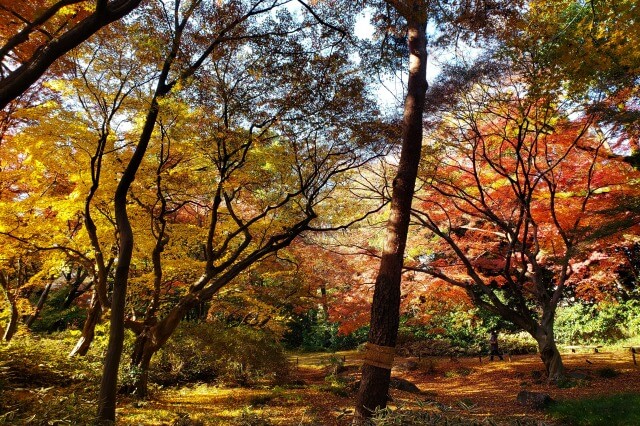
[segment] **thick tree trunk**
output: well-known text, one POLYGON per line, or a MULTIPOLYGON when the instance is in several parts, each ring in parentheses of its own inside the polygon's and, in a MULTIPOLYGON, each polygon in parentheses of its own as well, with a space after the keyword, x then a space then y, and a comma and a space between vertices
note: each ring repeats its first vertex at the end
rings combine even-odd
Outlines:
POLYGON ((45 287, 38 301, 35 309, 33 313, 29 316, 25 322, 25 325, 30 328, 39 315, 46 301, 52 285, 54 283, 49 282, 45 287))
POLYGON ((97 289, 94 288, 94 292, 90 306, 88 310, 88 314, 83 327, 82 333, 78 341, 68 356, 72 357, 77 355, 82 356, 86 355, 95 336, 95 327, 100 321, 102 312, 102 308, 97 293, 97 289))
POLYGON ((565 374, 564 367, 561 356, 555 342, 555 339, 553 331, 553 324, 549 325, 539 326, 533 335, 538 344, 541 358, 545 366, 548 376, 548 381, 554 383, 563 378, 565 374))
POLYGON ((10 341, 15 334, 17 330, 18 322, 19 318, 19 314, 15 300, 9 298, 10 312, 10 318, 4 333, 3 338, 4 341, 10 341))
POLYGON ((399 322, 400 290, 401 276, 412 201, 422 145, 422 117, 427 86, 426 77, 426 19, 420 21, 408 19, 408 45, 410 53, 410 64, 407 96, 404 107, 402 148, 397 175, 393 182, 393 190, 391 204, 391 212, 386 231, 386 240, 376 281, 371 312, 368 352, 362 370, 362 378, 356 402, 356 421, 370 417, 375 409, 386 407, 390 379, 391 363, 387 354, 395 347, 399 322))

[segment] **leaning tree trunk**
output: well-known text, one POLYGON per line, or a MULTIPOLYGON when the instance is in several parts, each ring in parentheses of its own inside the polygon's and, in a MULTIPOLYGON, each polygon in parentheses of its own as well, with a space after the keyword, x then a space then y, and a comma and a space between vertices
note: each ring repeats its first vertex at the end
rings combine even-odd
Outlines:
POLYGON ((49 282, 45 287, 38 301, 35 309, 33 313, 29 316, 25 322, 25 325, 30 328, 39 315, 48 297, 50 290, 52 286, 53 282, 49 282))
POLYGON ((84 323, 81 335, 76 344, 68 356, 72 357, 78 355, 85 356, 87 353, 95 336, 95 328, 101 319, 102 309, 97 293, 97 289, 94 288, 94 292, 92 298, 87 317, 84 323))
POLYGON ((553 323, 549 324, 544 324, 537 327, 533 335, 538 344, 540 356, 545 366, 548 376, 548 381, 554 383, 563 378, 565 374, 564 366, 558 349, 556 345, 553 329, 553 323))
POLYGON ((15 300, 9 298, 10 314, 10 318, 4 333, 3 338, 4 341, 10 341, 15 334, 17 330, 19 314, 15 300))
MULTIPOLYGON (((125 312, 129 270, 133 253, 134 237, 127 211, 127 194, 144 156, 154 128, 159 111, 158 93, 152 100, 138 144, 119 182, 114 199, 114 211, 119 234, 119 258, 115 273, 112 296, 109 341, 105 358, 98 402, 97 424, 109 424, 115 422, 118 371, 123 348, 125 333, 125 312)), ((163 70, 165 78, 169 70, 163 70)))
POLYGON ((396 177, 393 182, 393 190, 391 204, 391 211, 386 230, 386 238, 375 287, 371 312, 370 329, 364 363, 362 369, 362 378, 356 402, 356 419, 364 419, 370 417, 376 408, 386 408, 394 348, 396 343, 399 321, 400 291, 401 276, 415 183, 419 164, 422 141, 422 117, 427 86, 426 77, 426 65, 427 61, 425 23, 408 19, 408 45, 410 53, 410 64, 407 96, 405 101, 403 123, 402 149, 396 177))

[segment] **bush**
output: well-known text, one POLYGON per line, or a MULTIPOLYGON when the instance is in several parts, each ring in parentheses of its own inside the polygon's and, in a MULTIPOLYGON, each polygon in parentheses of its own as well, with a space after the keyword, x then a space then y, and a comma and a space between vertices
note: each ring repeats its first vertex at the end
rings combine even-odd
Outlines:
POLYGON ((603 302, 594 305, 590 305, 578 303, 573 305, 559 308, 557 313, 555 325, 555 332, 558 342, 566 344, 589 343, 601 343, 608 344, 640 334, 640 302, 633 300, 621 303, 613 302, 603 302))
POLYGON ((180 382, 209 381, 216 380, 226 383, 233 383, 244 385, 266 378, 277 382, 285 379, 288 372, 288 364, 283 349, 273 336, 267 332, 246 327, 229 328, 217 322, 208 323, 182 323, 172 337, 153 359, 150 370, 151 380, 161 384, 174 384, 180 382))
POLYGON ((361 327, 352 333, 344 335, 339 332, 339 323, 328 321, 323 313, 316 310, 310 310, 302 314, 293 316, 287 325, 288 330, 284 335, 284 343, 287 347, 301 349, 305 351, 329 351, 333 352, 341 350, 349 350, 354 349, 360 344, 366 341, 368 332, 368 327, 361 327))
POLYGON ((535 354, 538 350, 538 345, 535 339, 527 332, 520 332, 518 333, 506 333, 499 336, 501 351, 510 353, 511 354, 535 354))

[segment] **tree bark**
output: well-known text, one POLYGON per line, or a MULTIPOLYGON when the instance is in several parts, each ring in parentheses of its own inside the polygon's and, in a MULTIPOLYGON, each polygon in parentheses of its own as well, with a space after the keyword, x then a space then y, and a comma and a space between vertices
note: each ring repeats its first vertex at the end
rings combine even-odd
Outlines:
POLYGON ((85 356, 87 353, 95 336, 95 326, 100 322, 102 311, 102 307, 97 294, 97 290, 94 286, 94 292, 88 312, 88 314, 84 324, 81 336, 69 355, 71 357, 78 355, 85 356))
POLYGON ((168 315, 159 322, 150 326, 146 324, 137 336, 135 341, 131 359, 131 366, 135 368, 138 373, 136 379, 133 384, 128 390, 128 392, 143 397, 147 395, 148 373, 150 362, 153 356, 166 342, 178 326, 188 311, 199 304, 201 300, 195 295, 191 294, 186 296, 170 311, 168 315))
POLYGON ((4 333, 3 338, 4 341, 10 341, 15 334, 17 330, 19 314, 15 300, 9 298, 10 312, 10 318, 4 333))
POLYGON ((533 336, 537 341, 541 358, 545 366, 548 376, 548 381, 551 383, 555 383, 564 377, 565 371, 561 356, 555 342, 555 339, 553 329, 553 324, 544 324, 537 327, 533 336))
POLYGON ((134 237, 126 206, 127 194, 144 156, 154 128, 159 111, 159 107, 156 93, 148 111, 140 140, 133 155, 126 168, 118 185, 114 199, 114 211, 119 234, 119 258, 115 273, 112 296, 109 342, 105 358, 98 402, 98 423, 115 423, 116 396, 117 392, 117 378, 124 340, 125 308, 129 269, 133 252, 134 237))
POLYGON ((145 327, 142 333, 137 336, 132 354, 130 367, 136 371, 135 380, 128 392, 143 398, 147 396, 149 372, 150 361, 159 348, 158 346, 153 344, 153 329, 145 327))
MULTIPOLYGON (((427 86, 426 77, 427 54, 426 49, 426 20, 408 19, 408 44, 410 55, 408 90, 404 108, 403 123, 402 148, 397 175, 393 182, 390 218, 387 223, 385 244, 376 281, 371 312, 370 329, 368 341, 377 346, 395 348, 399 323, 400 290, 401 276, 415 183, 420 159, 423 132, 422 119, 427 86)), ((387 401, 391 369, 369 364, 365 361, 362 370, 362 378, 357 398, 356 409, 356 418, 363 419, 370 417, 376 408, 385 408, 387 401)))
POLYGON ((48 297, 51 287, 53 283, 49 282, 45 287, 38 301, 35 309, 33 313, 26 319, 25 324, 28 328, 30 328, 39 315, 48 297))
POLYGON ((86 287, 82 290, 79 289, 83 285, 84 281, 88 276, 88 272, 78 268, 76 276, 70 286, 70 290, 63 304, 62 309, 68 309, 75 300, 87 291, 92 284, 86 287))

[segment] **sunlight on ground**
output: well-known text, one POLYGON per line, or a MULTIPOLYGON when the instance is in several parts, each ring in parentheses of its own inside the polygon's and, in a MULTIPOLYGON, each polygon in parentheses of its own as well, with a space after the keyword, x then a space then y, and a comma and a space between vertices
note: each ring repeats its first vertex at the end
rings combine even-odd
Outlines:
MULTIPOLYGON (((482 421, 501 419, 511 423, 522 420, 552 422, 544 412, 534 411, 517 405, 516 396, 520 389, 548 393, 557 401, 618 392, 640 392, 640 371, 627 352, 602 352, 597 354, 589 353, 563 353, 565 364, 570 371, 589 372, 594 379, 576 382, 574 387, 564 389, 553 386, 537 378, 545 368, 537 355, 518 355, 509 360, 491 362, 485 359, 481 362, 476 358, 430 357, 416 360, 418 368, 409 372, 402 367, 407 358, 398 358, 391 375, 409 380, 423 391, 419 395, 392 389, 390 407, 458 415, 482 421), (597 371, 604 368, 615 369, 620 375, 614 379, 598 378, 597 371)), ((342 363, 350 368, 345 382, 356 380, 362 356, 356 351, 333 353, 293 353, 289 358, 292 368, 292 383, 287 385, 246 388, 229 388, 203 384, 179 389, 158 389, 149 401, 123 403, 117 412, 120 424, 150 425, 171 424, 182 419, 201 422, 206 425, 225 425, 245 419, 265 419, 275 425, 349 425, 353 411, 354 389, 333 383, 328 379, 333 365, 342 363)))

